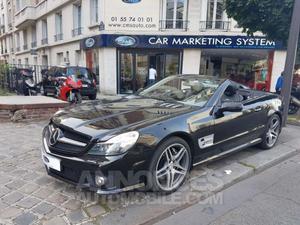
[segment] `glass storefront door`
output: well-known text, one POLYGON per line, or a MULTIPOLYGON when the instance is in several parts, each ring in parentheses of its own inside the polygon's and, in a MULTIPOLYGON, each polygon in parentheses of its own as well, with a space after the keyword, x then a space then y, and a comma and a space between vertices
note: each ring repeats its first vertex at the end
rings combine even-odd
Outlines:
POLYGON ((134 68, 133 59, 133 55, 129 53, 123 53, 121 54, 120 63, 120 92, 123 93, 128 94, 132 93, 134 80, 133 77, 134 68))
POLYGON ((156 81, 159 81, 167 76, 179 74, 181 71, 181 65, 182 51, 170 51, 162 52, 154 50, 120 50, 118 53, 118 75, 119 79, 118 86, 118 92, 121 94, 131 94, 142 88, 146 87, 148 84, 149 70, 151 66, 157 71, 156 81))
POLYGON ((141 88, 144 88, 147 84, 148 71, 149 69, 148 55, 144 54, 136 54, 136 72, 135 77, 136 81, 136 85, 135 89, 138 90, 141 88))

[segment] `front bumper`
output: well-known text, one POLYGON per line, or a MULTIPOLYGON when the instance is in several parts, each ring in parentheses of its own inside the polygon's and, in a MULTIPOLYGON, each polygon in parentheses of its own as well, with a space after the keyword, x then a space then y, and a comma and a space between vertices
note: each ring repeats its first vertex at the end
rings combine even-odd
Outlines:
POLYGON ((114 157, 109 159, 107 158, 99 160, 90 160, 75 157, 71 157, 59 155, 50 152, 45 139, 43 139, 43 145, 41 151, 42 155, 42 159, 45 165, 48 175, 74 185, 82 189, 88 189, 99 194, 114 194, 139 188, 144 186, 144 183, 138 178, 127 176, 126 172, 131 168, 133 172, 139 170, 142 163, 138 163, 138 168, 130 163, 125 166, 124 161, 127 161, 122 157, 114 157), (96 177, 103 177, 104 183, 100 185, 96 183, 96 177))

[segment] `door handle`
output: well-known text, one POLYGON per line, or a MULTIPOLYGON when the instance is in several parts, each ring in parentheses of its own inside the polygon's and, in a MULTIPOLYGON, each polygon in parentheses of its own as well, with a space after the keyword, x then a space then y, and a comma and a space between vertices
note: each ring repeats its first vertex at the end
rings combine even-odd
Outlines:
POLYGON ((254 111, 257 112, 261 111, 263 109, 261 108, 263 107, 259 106, 255 108, 254 111))

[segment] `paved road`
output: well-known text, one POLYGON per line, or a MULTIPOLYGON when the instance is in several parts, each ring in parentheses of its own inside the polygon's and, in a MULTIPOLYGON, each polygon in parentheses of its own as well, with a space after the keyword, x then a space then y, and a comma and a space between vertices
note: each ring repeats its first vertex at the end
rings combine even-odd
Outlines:
MULTIPOLYGON (((254 170, 262 170, 297 153, 300 148, 299 132, 300 128, 292 126, 286 128, 280 137, 278 145, 270 151, 261 151, 260 149, 252 148, 212 163, 194 168, 191 177, 181 189, 172 195, 166 196, 157 196, 150 193, 136 192, 110 196, 100 196, 90 192, 84 192, 73 186, 57 180, 48 176, 42 162, 40 153, 42 129, 46 122, 25 124, 0 123, 0 224, 10 225, 8 224, 27 225, 31 224, 60 225, 71 224, 86 225, 90 224, 113 225, 138 225, 151 222, 155 219, 161 219, 160 215, 164 216, 168 212, 172 212, 183 205, 201 197, 206 197, 206 193, 216 192, 254 174, 254 170), (229 169, 233 172, 227 175, 224 171, 229 169)), ((217 209, 207 206, 202 215, 217 215, 217 209)), ((237 196, 237 202, 243 196, 241 190, 237 192, 242 196, 237 196)), ((225 195, 224 203, 230 202, 225 195)), ((186 220, 194 217, 185 217, 186 220)), ((189 224, 184 222, 179 224, 189 224)))
POLYGON ((280 164, 235 185, 222 192, 223 196, 223 202, 218 204, 205 204, 210 201, 206 201, 186 209, 156 224, 157 225, 180 225, 184 224, 193 225, 204 225, 208 224, 213 225, 300 225, 300 155, 296 155, 280 164))

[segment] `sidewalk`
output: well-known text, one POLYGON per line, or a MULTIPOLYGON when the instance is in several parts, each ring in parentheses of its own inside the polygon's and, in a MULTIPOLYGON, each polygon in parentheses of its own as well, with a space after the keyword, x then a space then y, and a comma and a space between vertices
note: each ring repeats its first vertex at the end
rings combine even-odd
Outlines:
POLYGON ((251 224, 261 225, 274 224, 300 225, 300 178, 299 174, 300 168, 300 154, 297 155, 259 174, 232 186, 222 192, 223 201, 219 203, 208 203, 208 201, 203 201, 157 223, 156 225, 180 225, 184 224, 195 225, 228 225, 251 224))

